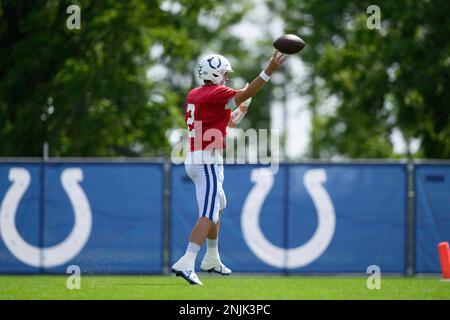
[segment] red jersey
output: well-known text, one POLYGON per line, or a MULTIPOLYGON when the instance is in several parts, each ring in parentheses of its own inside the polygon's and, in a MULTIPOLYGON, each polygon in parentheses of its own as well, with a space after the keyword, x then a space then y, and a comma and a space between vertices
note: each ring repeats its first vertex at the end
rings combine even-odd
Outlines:
POLYGON ((190 151, 213 149, 221 149, 225 147, 226 128, 230 118, 231 111, 227 104, 230 98, 234 97, 237 91, 222 85, 206 85, 194 89, 189 92, 187 98, 185 121, 188 127, 190 140, 190 151))

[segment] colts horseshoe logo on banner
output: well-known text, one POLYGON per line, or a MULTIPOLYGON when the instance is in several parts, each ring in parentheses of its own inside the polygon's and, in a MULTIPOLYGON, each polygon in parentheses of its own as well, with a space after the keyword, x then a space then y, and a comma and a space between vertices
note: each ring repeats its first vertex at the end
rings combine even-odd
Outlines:
POLYGON ((11 168, 9 172, 9 179, 12 183, 5 196, 1 205, 0 212, 0 233, 6 246, 15 257, 26 264, 35 267, 44 267, 49 268, 59 266, 71 260, 82 250, 89 238, 91 232, 92 222, 92 215, 89 202, 84 192, 79 184, 83 179, 83 174, 81 168, 73 168, 65 169, 61 175, 61 182, 64 190, 68 196, 75 214, 75 221, 73 229, 66 239, 60 243, 54 246, 46 248, 41 248, 31 245, 22 238, 17 229, 15 224, 17 209, 19 204, 30 184, 30 174, 26 169, 20 168, 11 168))
POLYGON ((289 249, 281 248, 270 243, 264 235, 260 227, 259 218, 262 206, 274 183, 274 176, 269 169, 254 169, 251 174, 251 179, 255 184, 245 201, 241 218, 241 225, 245 241, 249 247, 257 257, 266 263, 274 267, 294 269, 308 265, 322 255, 330 243, 333 237, 335 229, 335 214, 332 202, 326 190, 322 185, 326 180, 326 172, 322 169, 314 169, 306 171, 303 181, 308 193, 311 197, 317 212, 318 218, 318 226, 314 234, 310 240, 304 244, 298 247, 289 249))

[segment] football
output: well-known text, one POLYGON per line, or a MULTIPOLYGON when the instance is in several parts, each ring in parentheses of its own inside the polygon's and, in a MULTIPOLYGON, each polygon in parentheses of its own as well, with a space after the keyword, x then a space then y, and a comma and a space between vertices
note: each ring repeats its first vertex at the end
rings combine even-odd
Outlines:
POLYGON ((276 39, 273 43, 273 46, 281 52, 287 54, 292 54, 300 52, 305 46, 305 42, 299 37, 293 34, 285 34, 276 39))

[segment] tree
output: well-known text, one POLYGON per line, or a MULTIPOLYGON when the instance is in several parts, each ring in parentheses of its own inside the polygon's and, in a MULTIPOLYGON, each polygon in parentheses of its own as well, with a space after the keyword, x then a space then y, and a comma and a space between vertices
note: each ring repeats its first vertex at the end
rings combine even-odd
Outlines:
POLYGON ((296 1, 288 0, 283 3, 268 1, 273 10, 277 10, 286 18, 286 33, 298 33, 306 39, 307 45, 301 57, 312 67, 307 92, 312 97, 310 107, 313 114, 310 155, 314 157, 328 157, 338 156, 375 158, 395 156, 390 136, 395 128, 400 129, 406 141, 421 139, 420 149, 415 157, 450 158, 450 92, 445 89, 450 87, 450 39, 450 20, 445 17, 450 7, 449 1, 416 1, 404 0, 383 2, 380 6, 381 12, 381 29, 369 30, 367 25, 369 1, 358 1, 342 0, 330 2, 315 0, 296 1), (330 96, 337 99, 334 112, 324 112, 330 105, 323 102, 330 96))
MULTIPOLYGON (((177 78, 192 74, 192 65, 201 50, 199 42, 213 39, 207 27, 196 24, 199 14, 207 15, 221 7, 219 1, 212 0, 198 1, 148 1, 82 0, 75 2, 81 9, 81 30, 66 28, 67 8, 74 1, 14 1, 2 0, 0 7, 0 156, 40 156, 43 143, 49 141, 51 156, 114 156, 157 155, 168 154, 170 147, 166 138, 166 130, 182 124, 181 105, 188 87, 175 82, 177 78), (148 68, 159 63, 170 66, 171 81, 154 81, 146 76, 148 68), (162 59, 152 58, 148 51, 156 44, 162 45, 164 52, 162 59)), ((228 21, 220 20, 221 25, 233 22, 243 12, 237 12, 227 16, 228 21)))

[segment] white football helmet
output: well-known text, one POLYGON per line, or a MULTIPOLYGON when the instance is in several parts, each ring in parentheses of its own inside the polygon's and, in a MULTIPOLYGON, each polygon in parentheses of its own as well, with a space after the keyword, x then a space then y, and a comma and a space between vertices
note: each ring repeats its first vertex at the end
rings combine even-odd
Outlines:
POLYGON ((198 65, 198 75, 200 79, 204 80, 208 80, 215 84, 222 85, 226 82, 224 78, 226 72, 230 72, 234 70, 232 70, 230 62, 222 55, 213 54, 205 57, 201 59, 198 65))

